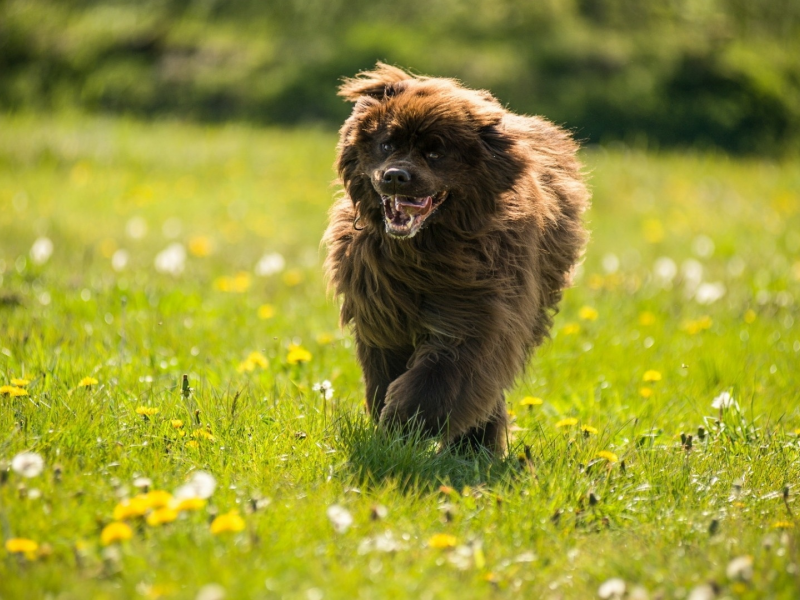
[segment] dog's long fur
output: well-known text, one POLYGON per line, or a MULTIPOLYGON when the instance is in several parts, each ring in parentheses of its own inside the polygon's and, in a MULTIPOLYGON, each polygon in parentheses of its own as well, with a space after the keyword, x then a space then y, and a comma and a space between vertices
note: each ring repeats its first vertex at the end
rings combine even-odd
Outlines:
POLYGON ((553 315, 588 238, 581 219, 590 199, 575 154, 578 146, 567 132, 541 118, 518 116, 504 109, 488 92, 466 89, 454 80, 414 76, 380 62, 375 69, 343 82, 339 94, 356 105, 341 130, 336 166, 345 192, 333 205, 324 241, 328 249, 326 270, 334 292, 342 298, 341 323, 352 325, 365 382, 367 405, 373 419, 387 426, 418 422, 430 435, 441 435, 445 443, 481 445, 502 453, 507 441, 507 413, 503 394, 550 331, 553 315), (445 199, 415 233, 396 240, 385 218, 383 204, 395 192, 385 192, 387 185, 416 185, 420 190, 407 196, 431 195, 441 189, 445 199), (401 169, 412 178, 410 183, 387 174, 389 169, 401 169))

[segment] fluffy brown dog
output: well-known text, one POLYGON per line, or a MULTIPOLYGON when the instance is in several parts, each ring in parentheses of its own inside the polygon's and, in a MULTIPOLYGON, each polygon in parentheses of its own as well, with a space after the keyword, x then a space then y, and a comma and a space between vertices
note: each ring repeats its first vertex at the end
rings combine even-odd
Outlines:
POLYGON ((339 94, 356 105, 341 130, 336 164, 345 193, 333 206, 324 240, 329 250, 325 268, 336 294, 342 297, 341 324, 352 324, 366 387, 367 406, 373 418, 385 426, 418 423, 429 435, 441 435, 444 442, 503 451, 507 443, 507 415, 504 394, 548 332, 554 312, 588 238, 580 218, 589 203, 576 155, 577 145, 567 132, 540 118, 515 115, 504 109, 488 92, 466 89, 454 80, 414 76, 379 62, 375 70, 344 81, 339 94))

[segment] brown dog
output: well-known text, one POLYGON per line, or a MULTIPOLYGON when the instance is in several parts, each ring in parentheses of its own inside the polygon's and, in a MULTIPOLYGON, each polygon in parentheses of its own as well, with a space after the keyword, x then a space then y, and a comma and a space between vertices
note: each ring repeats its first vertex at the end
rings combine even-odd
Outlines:
POLYGON ((365 381, 367 405, 374 419, 386 426, 418 423, 429 435, 441 435, 444 442, 503 451, 507 443, 507 415, 504 394, 548 332, 554 312, 588 238, 581 219, 589 198, 575 155, 578 146, 567 132, 540 118, 515 115, 504 109, 488 92, 470 90, 449 79, 417 77, 379 62, 375 70, 345 81, 339 94, 356 104, 340 133, 337 167, 345 193, 333 206, 324 240, 329 251, 325 266, 332 286, 342 298, 341 322, 352 325, 365 381))

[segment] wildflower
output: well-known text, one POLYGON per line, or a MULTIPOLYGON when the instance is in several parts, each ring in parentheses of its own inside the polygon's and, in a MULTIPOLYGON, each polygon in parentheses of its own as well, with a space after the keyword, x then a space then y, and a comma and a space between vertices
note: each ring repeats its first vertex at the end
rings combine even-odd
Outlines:
POLYGON ((428 546, 432 548, 439 549, 454 548, 457 544, 457 538, 450 534, 440 533, 432 536, 428 541, 428 546))
POLYGON ((38 476, 42 471, 44 467, 44 460, 38 453, 32 452, 22 452, 14 456, 11 462, 11 467, 13 471, 27 478, 32 478, 38 476))
POLYGON ((138 406, 135 410, 136 414, 140 415, 146 418, 154 415, 158 413, 159 409, 155 407, 138 406))
POLYGON ((598 433, 598 429, 592 426, 588 425, 582 425, 581 427, 581 431, 582 431, 587 435, 596 434, 598 433))
POLYGON ((289 287, 294 287, 300 284, 303 280, 303 276, 302 272, 296 269, 292 269, 283 274, 283 283, 289 287))
POLYGON ((151 506, 144 494, 142 494, 123 501, 117 504, 114 509, 112 514, 115 521, 122 521, 143 516, 150 510, 151 506))
POLYGON ((729 563, 726 569, 726 573, 729 579, 743 581, 749 581, 753 575, 753 560, 752 556, 746 555, 732 559, 729 563))
POLYGON ((675 262, 670 257, 660 257, 654 264, 653 274, 658 283, 663 287, 669 287, 669 286, 677 274, 678 268, 675 262))
POLYGON ((13 378, 9 381, 13 386, 22 387, 29 385, 30 381, 26 379, 22 378, 13 378))
POLYGON ((726 288, 724 284, 720 282, 716 282, 714 283, 704 283, 700 284, 695 293, 694 298, 699 304, 706 305, 712 304, 724 296, 726 292, 726 288))
POLYGON ((237 372, 241 373, 254 371, 258 367, 264 369, 268 367, 269 363, 267 358, 259 352, 255 351, 250 353, 246 359, 237 367, 237 372))
POLYGON ((133 486, 139 489, 144 489, 145 491, 153 485, 152 479, 145 477, 141 476, 133 479, 133 486))
POLYGON ((709 316, 704 316, 697 319, 684 322, 681 328, 691 335, 695 335, 700 332, 711 328, 713 321, 709 316))
POLYGON ((41 237, 34 241, 29 253, 33 263, 39 265, 46 263, 52 255, 54 247, 53 243, 48 237, 41 237))
POLYGON ((661 242, 664 238, 665 234, 663 225, 659 219, 651 218, 644 221, 642 226, 643 228, 643 237, 648 243, 655 244, 661 242))
POLYGON ((207 503, 205 499, 197 498, 183 498, 181 499, 173 500, 171 507, 178 512, 191 511, 196 511, 204 508, 207 503))
POLYGON ((347 509, 339 505, 331 505, 327 510, 327 515, 337 533, 345 533, 353 523, 353 517, 347 509))
POLYGON ((325 400, 329 400, 333 397, 334 389, 330 381, 329 380, 325 380, 320 383, 317 383, 312 387, 313 391, 319 392, 323 396, 325 400))
POLYGON ((662 375, 659 371, 653 370, 649 370, 644 373, 643 377, 643 381, 648 382, 656 382, 662 380, 662 375))
POLYGON ((580 332, 580 326, 575 323, 567 323, 560 331, 565 335, 574 335, 580 332))
POLYGON ((111 257, 111 266, 114 271, 119 272, 125 269, 128 264, 130 257, 129 253, 124 249, 117 249, 111 257))
POLYGON ((165 249, 160 252, 155 258, 154 264, 156 271, 175 276, 180 275, 184 270, 186 258, 186 251, 182 244, 177 242, 173 242, 165 249))
POLYGON ((576 425, 579 419, 570 417, 571 418, 565 418, 557 422, 555 425, 556 428, 568 427, 576 425))
POLYGON ((652 312, 646 311, 639 315, 639 324, 643 326, 649 326, 654 324, 656 320, 655 316, 652 312))
POLYGON ((162 507, 150 513, 146 520, 147 524, 151 526, 156 526, 175 521, 179 513, 175 509, 168 507, 162 507))
POLYGON ((0 386, 0 395, 7 395, 10 397, 14 397, 27 396, 28 392, 24 388, 11 385, 0 386))
POLYGON ((214 280, 214 288, 220 291, 236 293, 242 293, 248 290, 252 282, 250 274, 246 272, 240 272, 232 277, 220 277, 214 280))
POLYGON ((544 404, 541 398, 529 396, 526 396, 518 403, 522 406, 526 406, 531 407, 544 404))
POLYGON ((738 409, 738 404, 730 393, 726 391, 718 395, 712 402, 712 408, 722 410, 733 407, 738 409))
POLYGON ((612 578, 605 581, 598 589, 598 597, 605 600, 622 598, 625 594, 626 590, 626 582, 620 578, 612 578))
POLYGON ((261 257, 255 267, 255 274, 264 277, 272 275, 283 270, 285 266, 285 260, 283 256, 278 253, 275 252, 269 253, 261 257))
POLYGON ((790 529, 794 528, 794 523, 790 521, 776 521, 772 526, 773 528, 778 529, 790 529))
POLYGON ((599 315, 597 310, 592 307, 588 306, 583 306, 579 311, 578 315, 580 319, 585 320, 593 321, 597 319, 599 315))
POLYGON ((87 376, 80 380, 77 387, 88 387, 99 384, 98 380, 92 377, 87 376))
POLYGON ((30 560, 36 559, 36 553, 39 547, 39 544, 33 540, 22 538, 11 538, 5 541, 5 547, 8 552, 14 554, 23 554, 30 560))
POLYGON ((204 236, 193 236, 188 243, 188 248, 191 255, 198 257, 205 257, 211 254, 212 248, 211 240, 204 236))
POLYGON ((214 435, 208 431, 204 429, 197 429, 192 432, 192 437, 196 439, 204 439, 210 441, 217 441, 214 435))
POLYGON ((228 532, 237 532, 242 531, 245 527, 245 522, 236 510, 233 510, 229 512, 218 516, 212 521, 210 528, 212 534, 217 535, 228 532))
POLYGON ((270 319, 275 316, 276 311, 274 306, 270 304, 264 304, 258 307, 257 315, 260 319, 265 320, 270 319))
POLYGON ((199 448, 199 443, 195 440, 190 440, 185 443, 186 447, 192 448, 196 449, 199 448))
POLYGON ((312 357, 311 353, 300 345, 290 345, 286 360, 288 363, 293 365, 310 361, 312 357))
POLYGON ((639 389, 639 395, 646 399, 651 397, 654 393, 653 389, 649 387, 644 386, 639 389))
POLYGON ((596 457, 605 459, 611 463, 615 463, 619 461, 618 457, 615 453, 608 451, 604 450, 597 453, 596 457))
POLYGON ((183 420, 177 419, 172 419, 170 422, 171 426, 176 429, 180 429, 183 428, 184 424, 183 420))
POLYGON ((206 499, 211 497, 215 490, 217 482, 213 475, 204 471, 195 471, 190 480, 175 491, 174 497, 179 500, 190 498, 206 499))
POLYGON ((150 508, 163 508, 169 505, 172 500, 172 495, 168 492, 164 490, 152 490, 143 495, 150 508))
POLYGON ((101 542, 105 547, 116 542, 130 540, 133 535, 133 531, 126 523, 116 521, 107 525, 101 532, 101 542))

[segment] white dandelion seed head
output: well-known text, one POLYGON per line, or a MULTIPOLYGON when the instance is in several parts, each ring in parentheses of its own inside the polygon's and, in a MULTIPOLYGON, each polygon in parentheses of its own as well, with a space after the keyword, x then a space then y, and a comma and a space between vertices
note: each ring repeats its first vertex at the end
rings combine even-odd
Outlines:
POLYGON ((180 499, 194 498, 207 499, 211 497, 216 489, 217 481, 213 475, 204 471, 195 471, 189 481, 174 492, 174 497, 180 499))
POLYGON ((183 272, 187 255, 184 246, 177 242, 173 242, 157 255, 155 259, 155 267, 158 272, 169 274, 175 276, 179 275, 183 272))
POLYGON ((626 584, 624 580, 620 578, 611 578, 601 584, 598 590, 598 596, 602 599, 620 599, 624 596, 626 589, 626 584))
POLYGON ((327 515, 337 533, 345 533, 353 523, 353 517, 347 509, 339 505, 331 505, 327 510, 327 515))
POLYGON ((676 264, 670 257, 660 257, 655 262, 653 272, 655 278, 660 285, 665 286, 670 284, 677 274, 678 269, 676 264))
POLYGON ((52 255, 54 248, 53 242, 48 237, 39 237, 33 244, 29 253, 31 260, 36 264, 43 264, 47 262, 52 255))
POLYGON ((11 467, 13 471, 27 478, 35 477, 41 474, 44 468, 44 459, 38 453, 32 452, 22 452, 13 457, 11 463, 11 467))
POLYGON ((712 408, 719 409, 725 409, 733 407, 738 408, 738 405, 730 392, 726 391, 720 394, 713 399, 712 404, 712 408))
POLYGON ((285 260, 283 256, 276 252, 266 254, 260 258, 255 267, 255 275, 266 277, 281 272, 285 267, 285 260))
POLYGON ((215 583, 211 583, 203 586, 199 589, 195 600, 225 600, 227 593, 224 587, 215 583))
POLYGON ((319 392, 323 395, 326 400, 330 400, 333 396, 334 390, 330 381, 325 379, 324 381, 314 384, 312 388, 314 391, 319 392))
POLYGON ((128 264, 129 260, 129 254, 126 250, 122 249, 117 249, 114 253, 111 258, 111 265, 113 270, 119 272, 125 269, 128 264))
POLYGON ((696 260, 692 259, 688 259, 681 264, 681 274, 683 277, 686 288, 693 291, 699 286, 702 281, 704 270, 702 264, 696 260))
POLYGON ((721 282, 716 282, 712 283, 701 283, 697 288, 694 295, 695 301, 703 305, 708 305, 713 303, 722 298, 727 291, 725 285, 721 282))
POLYGON ((606 272, 610 274, 615 273, 619 270, 620 264, 620 260, 614 253, 608 253, 603 256, 602 263, 603 268, 606 272))
POLYGON ((132 239, 142 239, 147 234, 148 228, 146 220, 140 216, 135 216, 128 220, 125 227, 126 234, 132 239))

